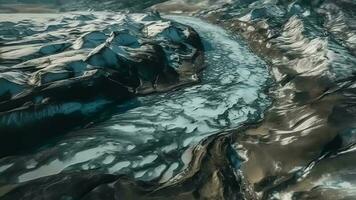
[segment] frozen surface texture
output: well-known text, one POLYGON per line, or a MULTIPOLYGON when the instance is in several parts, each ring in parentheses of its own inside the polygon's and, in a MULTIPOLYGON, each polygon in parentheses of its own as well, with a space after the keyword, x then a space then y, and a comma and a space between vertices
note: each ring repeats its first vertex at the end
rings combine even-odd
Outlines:
MULTIPOLYGON (((356 199, 355 157, 356 153, 356 69, 356 25, 355 0, 170 0, 155 5, 149 8, 165 14, 163 18, 170 19, 143 25, 147 28, 145 34, 149 38, 166 38, 171 48, 162 45, 168 67, 152 67, 148 74, 142 67, 136 68, 136 76, 119 76, 126 87, 120 89, 119 94, 145 94, 154 91, 167 91, 176 85, 185 84, 184 80, 195 84, 178 90, 135 97, 125 101, 109 101, 118 92, 109 92, 110 98, 99 93, 86 95, 90 97, 106 97, 92 101, 66 102, 56 109, 67 115, 80 106, 83 113, 93 113, 95 109, 109 103, 108 109, 70 130, 38 147, 33 147, 24 154, 15 154, 0 159, 0 200, 8 200, 24 198, 100 200, 114 199, 175 200, 187 199, 308 200, 341 200, 356 199), (183 35, 199 35, 202 43, 186 42, 181 47, 181 34, 172 27, 193 27, 196 32, 183 28, 183 35), (206 68, 200 73, 196 73, 202 68, 192 68, 193 64, 202 60, 191 56, 203 48, 206 68), (159 69, 173 69, 164 72, 167 82, 152 78, 159 69), (188 57, 188 65, 178 62, 183 55, 188 57)), ((13 19, 22 17, 23 22, 5 22, 6 27, 16 27, 10 31, 1 29, 2 40, 9 49, 2 55, 7 57, 1 61, 4 69, 23 65, 19 70, 4 71, 1 90, 4 100, 17 96, 26 90, 26 73, 36 73, 36 71, 26 71, 27 58, 40 53, 49 56, 62 55, 63 49, 73 48, 88 66, 107 66, 111 70, 117 70, 115 54, 128 58, 129 63, 152 55, 158 62, 146 62, 141 66, 158 66, 162 61, 158 49, 150 43, 146 47, 134 33, 138 26, 129 26, 128 31, 119 32, 126 40, 116 40, 114 34, 103 34, 102 28, 107 20, 100 20, 102 14, 94 12, 90 15, 79 15, 75 27, 96 15, 87 27, 96 26, 85 35, 79 34, 72 40, 49 42, 45 40, 46 47, 31 39, 24 48, 18 48, 23 37, 39 29, 25 28, 26 16, 16 15, 13 19), (135 50, 123 51, 120 45, 135 50), (100 25, 95 25, 96 20, 100 21, 100 25)), ((61 70, 37 76, 34 83, 50 83, 71 76, 61 70)), ((123 5, 113 1, 98 5, 98 11, 109 5, 111 11, 123 5)), ((43 34, 50 37, 58 36, 46 34, 57 27, 48 22, 43 34)), ((143 3, 126 9, 147 8, 153 1, 143 3)), ((58 25, 61 35, 67 35, 68 29, 58 25)), ((72 8, 64 0, 61 9, 72 8)), ((47 102, 46 98, 38 97, 35 102, 47 102)), ((35 20, 49 21, 43 15, 35 20)), ((93 8, 92 0, 86 0, 92 3, 83 9, 93 8)), ((75 59, 66 55, 68 61, 75 59)), ((43 135, 52 132, 40 131, 43 135)), ((102 85, 110 85, 110 80, 102 85)))
POLYGON ((109 104, 127 99, 134 96, 157 92, 162 92, 183 85, 198 82, 203 59, 203 47, 198 35, 191 27, 163 19, 157 14, 142 14, 74 13, 72 14, 13 14, 0 16, 2 46, 0 54, 1 59, 0 64, 0 120, 1 150, 2 154, 15 149, 14 143, 30 143, 60 132, 65 128, 78 125, 105 109, 109 104))

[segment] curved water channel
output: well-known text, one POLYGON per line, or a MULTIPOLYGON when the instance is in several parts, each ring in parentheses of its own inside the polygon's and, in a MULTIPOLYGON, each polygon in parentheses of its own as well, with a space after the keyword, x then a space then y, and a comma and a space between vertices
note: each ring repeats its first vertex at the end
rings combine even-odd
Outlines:
POLYGON ((44 176, 56 174, 66 170, 78 169, 83 170, 94 169, 116 174, 124 173, 141 180, 151 180, 158 177, 161 182, 167 180, 175 174, 182 170, 190 160, 190 147, 206 137, 228 128, 237 127, 247 122, 255 122, 262 119, 264 111, 271 103, 265 92, 270 82, 268 69, 265 63, 248 49, 247 45, 238 38, 231 35, 221 28, 193 17, 173 16, 164 16, 170 19, 192 26, 200 35, 204 43, 205 51, 206 68, 203 72, 201 83, 179 90, 139 97, 111 109, 115 114, 108 119, 101 122, 90 124, 87 128, 79 129, 57 139, 50 145, 43 147, 30 155, 6 158, 0 161, 0 182, 5 183, 15 183, 28 181, 44 176))

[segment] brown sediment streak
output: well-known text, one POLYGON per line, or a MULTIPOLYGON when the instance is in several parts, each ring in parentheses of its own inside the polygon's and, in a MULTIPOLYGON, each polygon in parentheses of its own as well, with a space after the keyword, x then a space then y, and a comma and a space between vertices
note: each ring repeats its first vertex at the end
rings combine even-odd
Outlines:
POLYGON ((252 187, 257 199, 306 199, 312 197, 319 199, 331 199, 354 198, 356 194, 353 189, 348 192, 344 192, 355 186, 356 179, 348 177, 353 175, 352 169, 354 165, 349 157, 354 155, 354 140, 347 138, 354 133, 344 133, 355 127, 355 77, 351 72, 346 76, 331 72, 333 68, 343 62, 346 66, 351 62, 350 68, 355 66, 354 49, 354 33, 347 23, 346 17, 350 17, 350 13, 343 13, 336 3, 327 1, 311 10, 313 17, 322 16, 327 17, 323 25, 314 24, 310 26, 323 26, 333 35, 329 37, 307 36, 305 27, 313 23, 307 16, 297 15, 284 16, 285 22, 278 24, 271 24, 269 18, 256 19, 238 16, 227 19, 224 15, 233 9, 233 5, 227 5, 221 12, 213 10, 201 12, 198 16, 202 17, 214 23, 221 24, 232 32, 243 36, 253 51, 262 57, 269 63, 271 74, 277 83, 270 89, 269 95, 274 99, 273 105, 265 114, 265 119, 258 126, 250 128, 243 132, 231 131, 231 135, 244 134, 230 143, 241 146, 246 152, 246 160, 239 169, 246 182, 252 187), (339 50, 349 57, 349 61, 340 58, 339 50), (335 38, 342 43, 338 47, 333 40, 335 38), (344 182, 346 185, 337 185, 336 182, 344 182), (336 20, 331 16, 336 13, 336 20), (350 149, 342 154, 345 149, 350 149))
MULTIPOLYGON (((338 66, 355 67, 353 32, 349 34, 342 33, 350 27, 344 24, 344 15, 340 14, 333 23, 332 17, 321 11, 335 8, 350 4, 354 6, 353 2, 343 1, 336 3, 325 1, 318 5, 308 5, 308 10, 293 13, 290 8, 284 8, 285 14, 277 17, 266 11, 266 9, 276 9, 275 5, 268 4, 269 8, 259 7, 252 11, 261 11, 266 16, 256 17, 248 14, 251 8, 226 18, 225 12, 241 11, 228 4, 210 10, 205 8, 196 15, 223 26, 232 32, 241 35, 247 42, 252 50, 268 62, 271 74, 276 82, 269 90, 269 94, 274 100, 273 105, 266 111, 264 121, 254 124, 246 124, 238 129, 226 131, 209 136, 198 144, 186 150, 185 154, 190 158, 185 169, 167 181, 154 180, 150 182, 144 182, 121 176, 98 178, 89 172, 65 173, 32 181, 11 190, 3 199, 14 199, 19 192, 23 194, 43 195, 42 191, 32 191, 25 187, 36 184, 47 184, 56 183, 58 187, 72 177, 80 182, 93 182, 81 193, 75 192, 74 184, 67 190, 68 196, 80 199, 153 199, 307 199, 354 199, 356 195, 355 161, 354 163, 356 135, 355 130, 355 76, 349 68, 345 69, 346 73, 339 73, 338 66), (323 24, 314 19, 321 16, 329 17, 323 24), (312 29, 314 34, 308 34, 308 30, 312 29), (278 17, 279 22, 272 21, 278 17)), ((294 10, 300 8, 291 6, 294 10)), ((171 6, 168 11, 172 12, 171 6)), ((163 12, 165 7, 161 7, 163 12)))

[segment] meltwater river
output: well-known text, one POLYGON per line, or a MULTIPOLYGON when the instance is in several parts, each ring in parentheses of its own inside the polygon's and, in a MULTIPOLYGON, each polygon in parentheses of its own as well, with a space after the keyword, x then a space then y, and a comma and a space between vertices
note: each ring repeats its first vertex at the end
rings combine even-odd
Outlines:
POLYGON ((203 71, 201 83, 174 91, 149 95, 130 100, 111 109, 112 116, 104 121, 92 124, 87 128, 77 130, 60 137, 50 144, 26 156, 17 156, 0 163, 0 176, 2 181, 15 183, 23 182, 73 169, 85 170, 94 169, 113 174, 126 174, 140 180, 150 180, 158 178, 162 183, 182 170, 190 161, 190 147, 208 136, 227 129, 237 127, 245 123, 259 121, 272 101, 266 96, 266 90, 271 81, 266 63, 249 50, 247 46, 240 38, 231 35, 220 27, 193 17, 175 16, 164 16, 169 19, 192 26, 199 34, 203 41, 205 52, 205 63, 206 67, 203 71))

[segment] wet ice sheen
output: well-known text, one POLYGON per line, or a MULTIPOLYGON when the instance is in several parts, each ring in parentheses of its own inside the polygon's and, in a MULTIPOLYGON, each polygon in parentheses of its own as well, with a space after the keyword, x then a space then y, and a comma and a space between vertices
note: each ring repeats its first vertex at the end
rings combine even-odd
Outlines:
POLYGON ((192 17, 171 16, 166 17, 191 26, 198 32, 204 41, 206 52, 205 56, 207 67, 204 71, 201 83, 181 90, 141 97, 122 105, 118 105, 117 109, 127 111, 116 114, 109 119, 92 127, 71 133, 65 140, 66 145, 61 145, 64 141, 60 141, 51 148, 42 150, 38 154, 48 151, 53 150, 50 156, 53 159, 38 164, 36 168, 24 170, 26 173, 14 175, 18 177, 18 182, 26 181, 43 176, 59 173, 69 167, 83 169, 96 168, 112 173, 125 173, 142 180, 149 180, 162 175, 162 181, 167 180, 182 169, 191 157, 189 147, 210 135, 227 128, 236 127, 248 121, 256 121, 262 118, 263 112, 271 103, 263 91, 268 84, 269 76, 266 64, 249 50, 245 44, 238 38, 234 38, 222 28, 192 17), (65 154, 69 146, 71 153, 65 154))

